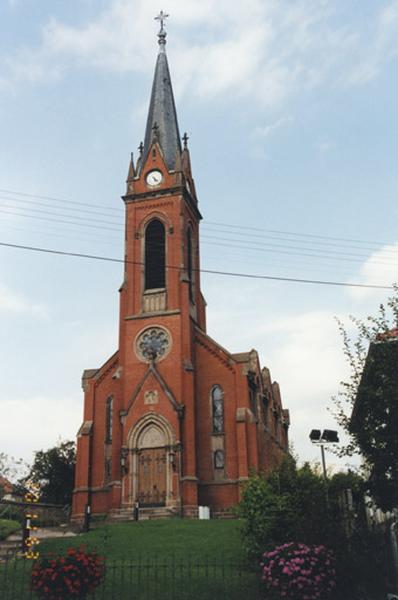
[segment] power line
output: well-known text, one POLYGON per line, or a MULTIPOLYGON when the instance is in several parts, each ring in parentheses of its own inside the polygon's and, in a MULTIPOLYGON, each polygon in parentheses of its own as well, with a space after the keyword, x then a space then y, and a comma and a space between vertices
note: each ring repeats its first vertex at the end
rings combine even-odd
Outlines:
POLYGON ((112 228, 101 226, 89 224, 79 223, 73 221, 69 221, 58 219, 54 219, 50 217, 40 217, 36 215, 26 215, 18 213, 11 211, 7 211, 0 208, 0 213, 11 214, 11 215, 20 216, 27 218, 35 219, 66 224, 70 224, 82 227, 86 227, 111 231, 116 231, 120 232, 122 228, 112 228))
MULTIPOLYGON (((304 248, 284 244, 266 243, 248 240, 252 246, 248 246, 238 245, 244 240, 238 240, 234 238, 226 238, 215 236, 208 236, 204 235, 201 239, 214 239, 218 242, 209 242, 220 246, 233 247, 248 250, 259 250, 264 252, 302 256, 320 259, 331 258, 337 261, 362 262, 362 260, 353 257, 368 258, 368 254, 353 253, 315 248, 304 248), (275 250, 272 248, 281 248, 285 250, 275 250), (321 252, 325 255, 316 254, 321 252)), ((122 222, 106 221, 99 219, 90 219, 90 223, 86 217, 82 217, 38 209, 18 208, 19 212, 0 209, 0 213, 9 214, 21 217, 73 225, 110 231, 122 231, 123 227, 122 222), (56 219, 48 217, 41 217, 36 214, 32 215, 30 214, 26 215, 25 212, 32 212, 55 216, 66 217, 63 219, 56 219), (94 225, 92 222, 104 224, 115 225, 115 228, 106 227, 98 225, 94 225), (79 219, 82 223, 70 219, 79 219)), ((396 263, 375 260, 374 262, 381 265, 391 265, 396 263)))
POLYGON ((207 221, 207 225, 211 225, 224 226, 235 229, 243 229, 255 231, 266 231, 266 232, 284 235, 307 237, 319 239, 325 239, 335 241, 350 242, 364 244, 373 244, 381 246, 391 245, 391 242, 386 242, 363 240, 347 238, 343 238, 330 236, 326 236, 315 234, 295 232, 280 230, 267 229, 248 226, 236 225, 221 223, 217 222, 207 221))
MULTIPOLYGON (((324 240, 362 244, 366 244, 380 247, 393 244, 390 242, 386 242, 339 237, 291 231, 272 229, 250 226, 230 224, 223 222, 206 221, 203 225, 210 226, 225 227, 229 229, 254 232, 258 232, 292 236, 296 238, 310 238, 314 240, 324 240)), ((46 195, 35 194, 0 188, 0 192, 34 199, 42 199, 60 203, 69 204, 97 209, 119 213, 120 214, 124 212, 124 209, 115 207, 109 207, 92 203, 74 201, 46 195)), ((296 240, 300 243, 305 243, 305 240, 296 240)))
MULTIPOLYGON (((341 261, 348 262, 363 263, 364 261, 359 258, 355 258, 335 256, 325 256, 307 252, 307 253, 299 251, 300 252, 294 251, 294 252, 287 250, 275 250, 267 248, 255 248, 247 246, 243 246, 235 244, 219 242, 206 242, 207 244, 211 244, 224 247, 228 247, 259 251, 269 253, 288 255, 308 257, 319 259, 332 259, 335 261, 341 261)), ((397 266, 398 269, 398 263, 394 262, 385 262, 374 260, 372 264, 376 264, 386 266, 397 266)), ((368 258, 365 255, 364 258, 368 258)), ((207 236, 202 236, 205 238, 207 236)))
MULTIPOLYGON (((81 217, 77 215, 70 215, 62 213, 56 213, 53 211, 48 211, 36 208, 16 207, 16 209, 20 211, 25 211, 21 213, 14 213, 19 214, 23 216, 27 216, 23 213, 28 213, 29 217, 31 212, 56 216, 77 219, 81 221, 89 222, 88 221, 87 217, 81 217)), ((121 221, 116 222, 112 221, 94 218, 91 217, 89 221, 94 222, 105 224, 109 224, 118 226, 123 227, 123 222, 121 221)), ((2 204, 3 207, 7 207, 8 205, 2 204)))
MULTIPOLYGON (((310 284, 360 288, 377 289, 394 290, 393 286, 378 285, 354 283, 318 280, 282 277, 244 273, 228 272, 216 270, 202 269, 193 269, 194 271, 208 274, 253 279, 269 280, 294 283, 303 283, 310 284)), ((109 257, 72 252, 22 245, 0 242, 0 246, 31 251, 64 256, 68 256, 109 262, 129 264, 144 266, 144 263, 139 261, 132 261, 109 257)), ((166 269, 172 269, 184 271, 184 268, 178 266, 166 265, 166 269)))
MULTIPOLYGON (((363 262, 362 258, 365 259, 369 256, 364 254, 338 252, 339 256, 328 250, 305 248, 280 244, 261 244, 261 242, 251 241, 247 241, 251 246, 239 244, 242 240, 202 235, 203 240, 214 239, 219 241, 205 241, 204 244, 239 249, 281 255, 285 255, 293 257, 308 257, 312 259, 316 259, 359 263, 363 262), (318 252, 323 252, 323 254, 315 254, 318 252), (361 258, 352 258, 357 256, 361 258)), ((106 227, 103 225, 96 225, 88 222, 86 218, 83 218, 83 223, 70 220, 69 214, 66 216, 68 220, 49 217, 45 217, 7 210, 0 209, 0 213, 26 218, 93 229, 116 232, 121 232, 123 229, 121 225, 119 226, 111 221, 109 223, 115 225, 115 227, 106 227)), ((397 263, 389 261, 382 261, 373 259, 373 264, 393 267, 398 265, 397 263)), ((53 215, 60 214, 55 212, 36 210, 38 212, 53 215)), ((108 221, 94 219, 96 222, 107 223, 108 221)), ((74 215, 73 218, 79 218, 74 215)), ((22 210, 30 210, 28 209, 19 209, 22 210)))
MULTIPOLYGON (((321 241, 313 239, 309 240, 303 240, 296 238, 292 239, 274 235, 250 233, 250 238, 247 237, 247 233, 242 233, 234 230, 233 232, 223 229, 216 228, 214 231, 210 227, 210 233, 217 232, 243 237, 243 240, 232 238, 218 238, 207 236, 207 239, 217 239, 225 241, 239 242, 246 241, 252 244, 261 244, 261 242, 251 238, 257 238, 268 241, 271 240, 291 242, 293 241, 297 244, 304 245, 303 249, 312 252, 319 252, 341 254, 347 254, 341 251, 344 246, 339 243, 321 241), (307 248, 308 244, 314 244, 320 246, 326 246, 341 249, 339 250, 334 250, 319 248, 307 248)), ((124 226, 122 221, 111 222, 93 218, 82 217, 74 215, 67 215, 54 211, 46 211, 24 207, 17 207, 17 210, 23 211, 28 213, 32 212, 36 213, 47 214, 59 217, 74 218, 82 221, 86 221, 124 226)), ((48 208, 52 205, 41 202, 33 202, 30 200, 6 197, 0 197, 0 199, 5 201, 4 208, 8 208, 8 202, 28 204, 48 208)), ((96 210, 90 210, 78 208, 63 207, 63 209, 72 212, 86 213, 92 215, 108 216, 104 213, 96 210)), ((375 247, 351 245, 346 248, 350 250, 355 249, 363 250, 366 249, 373 251, 375 247)), ((273 247, 285 247, 293 248, 290 246, 285 246, 281 244, 263 244, 273 247)), ((398 250, 384 251, 388 255, 398 254, 398 250)), ((366 256, 363 254, 348 254, 354 256, 366 256)), ((294 249, 300 250, 301 248, 296 246, 294 249)), ((206 228, 207 224, 202 224, 206 228)), ((21 213, 15 213, 16 215, 21 213)))
MULTIPOLYGON (((280 235, 258 234, 250 232, 250 238, 259 238, 268 240, 287 241, 302 244, 312 244, 331 247, 352 249, 369 250, 373 252, 379 248, 384 248, 376 242, 363 242, 358 245, 352 245, 360 242, 349 241, 349 245, 313 239, 307 240, 298 239, 297 237, 293 237, 293 239, 287 238, 280 235)), ((210 227, 210 232, 224 233, 228 235, 236 235, 247 238, 248 234, 237 231, 229 231, 224 229, 220 229, 217 227, 213 229, 211 223, 204 222, 202 227, 210 227)), ((398 253, 398 249, 393 249, 385 252, 389 254, 394 254, 398 253)), ((305 234, 296 234, 299 235, 307 235, 305 234)), ((229 225, 223 225, 227 227, 229 225)), ((290 233, 285 235, 291 235, 290 233)))
MULTIPOLYGON (((17 198, 7 197, 1 196, 0 200, 3 200, 7 202, 11 202, 19 204, 26 204, 32 206, 39 206, 47 208, 51 207, 51 204, 43 202, 34 201, 22 198, 17 198)), ((70 211, 74 212, 85 213, 98 216, 97 215, 110 217, 107 213, 96 210, 94 210, 64 206, 62 206, 62 210, 70 211)), ((35 210, 33 209, 23 208, 26 210, 35 210)))
MULTIPOLYGON (((22 192, 5 189, 0 188, 0 192, 5 193, 27 197, 34 198, 49 200, 54 202, 67 203, 76 205, 83 206, 98 208, 98 204, 89 203, 85 203, 81 202, 63 199, 51 196, 47 196, 22 192)), ((108 207, 100 205, 100 208, 106 210, 110 211, 123 212, 123 210, 115 207, 108 207)))
MULTIPOLYGON (((118 236, 113 238, 112 240, 107 237, 94 237, 98 232, 84 231, 84 238, 80 238, 73 234, 62 233, 53 229, 46 231, 20 227, 3 223, 0 224, 0 229, 4 229, 3 233, 9 230, 13 230, 26 233, 33 235, 47 236, 70 239, 75 241, 98 245, 99 244, 107 244, 115 247, 119 247, 123 240, 118 236)), ((302 260, 301 256, 290 255, 288 261, 272 260, 271 268, 280 268, 285 269, 300 268, 309 269, 316 272, 325 272, 325 268, 331 267, 345 273, 347 276, 353 272, 346 270, 342 271, 341 267, 345 268, 345 265, 333 264, 333 258, 325 257, 324 266, 317 267, 313 260, 302 260), (298 265, 294 264, 294 260, 301 260, 298 265)), ((228 251, 228 257, 234 257, 240 259, 238 262, 249 260, 251 264, 255 263, 264 265, 264 256, 255 256, 249 258, 240 252, 242 247, 237 247, 234 253, 235 246, 231 245, 232 251, 228 251)), ((398 266, 397 264, 391 264, 387 268, 396 270, 398 266)), ((218 245, 217 243, 209 242, 204 241, 204 245, 218 245)))
MULTIPOLYGON (((267 243, 248 240, 250 241, 248 243, 261 247, 283 248, 286 249, 298 250, 300 251, 305 250, 308 252, 321 252, 325 254, 339 255, 343 256, 368 258, 368 254, 353 253, 334 250, 321 249, 317 248, 304 248, 296 246, 291 246, 283 244, 267 243)), ((215 236, 203 235, 202 238, 208 239, 212 239, 222 241, 234 242, 242 243, 243 240, 232 238, 226 238, 215 236)))

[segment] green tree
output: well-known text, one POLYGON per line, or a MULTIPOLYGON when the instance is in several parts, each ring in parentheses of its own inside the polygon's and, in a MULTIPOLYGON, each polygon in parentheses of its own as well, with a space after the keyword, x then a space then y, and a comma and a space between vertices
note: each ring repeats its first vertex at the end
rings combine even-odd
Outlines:
POLYGON ((22 459, 17 459, 3 452, 0 452, 0 499, 2 498, 10 482, 17 491, 19 488, 17 480, 23 476, 23 475, 29 467, 22 459))
POLYGON ((367 489, 379 507, 387 511, 398 506, 398 437, 396 433, 398 422, 398 405, 396 399, 398 391, 398 338, 391 338, 391 334, 398 326, 398 287, 394 286, 395 294, 388 298, 385 304, 381 304, 376 315, 361 319, 350 316, 354 332, 349 333, 344 323, 337 321, 343 342, 343 351, 350 368, 349 379, 341 382, 337 395, 332 398, 333 405, 331 411, 340 426, 348 436, 348 443, 335 451, 341 456, 361 454, 364 460, 364 471, 367 481, 367 489), (360 410, 353 411, 357 398, 360 400, 360 410))
POLYGON ((74 485, 74 474, 76 459, 75 443, 71 441, 64 441, 47 450, 36 451, 33 464, 28 475, 25 480, 31 480, 40 484, 41 496, 41 501, 58 504, 70 504, 74 485))
POLYGON ((321 542, 326 543, 330 537, 334 538, 341 529, 337 513, 336 503, 327 504, 325 483, 321 475, 311 469, 308 462, 298 469, 295 460, 291 457, 287 457, 278 468, 267 477, 260 475, 252 475, 244 489, 238 511, 240 516, 244 519, 243 532, 245 543, 250 555, 258 555, 266 549, 290 541, 294 541, 312 544, 321 542))

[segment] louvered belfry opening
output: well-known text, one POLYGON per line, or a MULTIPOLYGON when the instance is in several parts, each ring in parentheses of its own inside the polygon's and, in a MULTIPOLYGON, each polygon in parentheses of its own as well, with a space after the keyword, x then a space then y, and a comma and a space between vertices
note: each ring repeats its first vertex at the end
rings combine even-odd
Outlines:
POLYGON ((165 229, 163 224, 157 219, 153 219, 146 228, 145 237, 145 290, 157 289, 166 287, 165 274, 165 229))

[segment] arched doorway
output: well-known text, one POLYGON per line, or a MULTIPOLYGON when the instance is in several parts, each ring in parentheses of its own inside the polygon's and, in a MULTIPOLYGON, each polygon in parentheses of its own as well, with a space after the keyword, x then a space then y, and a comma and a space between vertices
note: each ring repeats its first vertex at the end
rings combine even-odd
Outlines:
POLYGON ((132 463, 130 489, 130 502, 139 502, 141 507, 159 507, 174 504, 176 496, 173 490, 173 461, 175 454, 175 440, 170 426, 166 420, 158 415, 151 414, 140 420, 133 429, 129 437, 129 441, 132 463))
POLYGON ((167 495, 167 446, 164 434, 158 426, 154 424, 150 424, 142 433, 138 442, 138 491, 137 498, 140 506, 165 506, 167 495))

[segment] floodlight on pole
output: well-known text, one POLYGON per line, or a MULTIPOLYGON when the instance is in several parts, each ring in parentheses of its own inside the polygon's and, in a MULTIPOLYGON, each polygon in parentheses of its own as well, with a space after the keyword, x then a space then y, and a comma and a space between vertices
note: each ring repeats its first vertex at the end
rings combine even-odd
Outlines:
POLYGON ((320 446, 321 450, 322 465, 324 482, 325 482, 325 486, 326 500, 328 506, 329 504, 328 492, 327 485, 327 475, 325 455, 324 444, 330 444, 339 443, 339 440, 337 431, 325 429, 321 434, 321 430, 312 429, 309 436, 312 443, 320 446))

